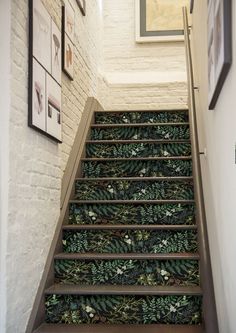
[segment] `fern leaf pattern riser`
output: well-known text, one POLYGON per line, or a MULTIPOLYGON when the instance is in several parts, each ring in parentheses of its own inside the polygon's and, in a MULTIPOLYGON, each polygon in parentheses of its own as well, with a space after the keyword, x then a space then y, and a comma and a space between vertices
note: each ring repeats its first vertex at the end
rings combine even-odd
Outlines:
POLYGON ((192 164, 191 160, 173 160, 151 161, 144 161, 140 160, 138 161, 128 161, 96 162, 84 162, 83 167, 83 176, 88 178, 111 177, 161 177, 184 176, 192 176, 192 164))
POLYGON ((90 261, 68 260, 56 260, 55 265, 55 277, 57 283, 68 284, 99 285, 132 285, 155 286, 195 286, 199 285, 199 265, 197 260, 171 260, 167 261, 147 260, 102 260, 90 261))
POLYGON ((98 232, 96 231, 86 231, 88 230, 79 232, 69 231, 65 232, 63 238, 64 252, 73 253, 84 253, 88 252, 103 253, 168 253, 191 252, 197 252, 197 233, 194 231, 182 230, 184 231, 158 231, 136 230, 116 230, 110 231, 102 230, 98 232))
POLYGON ((106 144, 96 143, 88 143, 86 150, 87 157, 92 158, 121 158, 144 157, 168 157, 187 156, 191 156, 191 145, 188 143, 126 143, 106 144))
POLYGON ((188 111, 184 111, 168 112, 164 111, 162 112, 119 112, 112 112, 100 113, 96 113, 95 118, 95 122, 98 124, 116 124, 149 123, 171 123, 188 122, 189 118, 188 117, 188 111))
POLYGON ((157 224, 164 225, 183 224, 190 225, 195 224, 195 208, 193 204, 147 204, 143 205, 121 204, 85 204, 81 205, 77 204, 71 204, 69 211, 69 224, 75 224, 82 225, 86 224, 90 225, 125 224, 137 224, 141 225, 145 224, 149 225, 157 224))
POLYGON ((151 324, 155 323, 166 324, 199 324, 201 321, 201 307, 202 301, 201 297, 195 296, 149 296, 145 297, 125 296, 74 296, 52 295, 46 297, 46 314, 48 323, 86 324, 141 324, 151 324))
POLYGON ((132 127, 121 127, 105 128, 107 129, 101 128, 93 128, 91 134, 91 140, 141 140, 145 139, 162 140, 187 140, 190 138, 189 129, 189 125, 176 126, 172 126, 164 126, 132 127))
POLYGON ((175 200, 192 200, 194 196, 193 191, 193 185, 191 181, 132 181, 126 180, 102 181, 104 180, 98 181, 94 180, 94 181, 83 182, 77 181, 75 187, 75 198, 81 200, 155 200, 159 199, 168 200, 174 199, 175 200))

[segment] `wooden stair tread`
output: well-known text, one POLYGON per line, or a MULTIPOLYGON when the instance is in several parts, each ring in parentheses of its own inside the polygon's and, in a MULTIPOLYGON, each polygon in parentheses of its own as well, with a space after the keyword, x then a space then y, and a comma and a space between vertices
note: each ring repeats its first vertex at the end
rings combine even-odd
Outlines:
POLYGON ((150 113, 154 112, 158 113, 163 112, 168 112, 172 113, 177 112, 186 112, 190 111, 186 108, 183 108, 179 109, 165 109, 153 110, 155 109, 149 110, 113 110, 101 110, 95 111, 95 114, 104 113, 133 113, 137 112, 150 113))
POLYGON ((170 157, 139 157, 125 158, 127 157, 121 158, 102 158, 104 157, 98 158, 83 158, 80 160, 84 162, 89 161, 98 161, 102 162, 117 161, 153 161, 172 160, 192 160, 192 157, 190 156, 175 156, 177 157, 172 156, 170 157))
POLYGON ((195 203, 195 200, 70 200, 70 203, 83 204, 172 204, 191 204, 195 203))
POLYGON ((166 287, 160 286, 150 286, 116 285, 71 285, 59 284, 55 284, 49 288, 44 292, 48 295, 56 294, 61 295, 144 295, 157 295, 161 296, 165 295, 169 296, 186 295, 202 295, 202 289, 198 286, 179 287, 167 286, 166 287))
POLYGON ((144 139, 140 140, 88 140, 87 139, 86 144, 117 144, 122 143, 120 144, 131 143, 152 143, 163 144, 182 143, 191 143, 191 140, 189 139, 184 139, 176 140, 178 139, 168 140, 161 140, 147 139, 144 139))
POLYGON ((192 260, 199 260, 199 254, 197 253, 141 253, 89 253, 91 252, 83 253, 63 253, 65 252, 57 254, 53 257, 56 259, 73 260, 108 260, 112 259, 116 260, 120 259, 129 260, 171 260, 176 260, 180 259, 181 260, 185 259, 192 260))
POLYGON ((75 181, 86 181, 84 182, 91 181, 128 181, 126 180, 135 181, 188 181, 193 180, 193 177, 191 176, 186 177, 182 176, 184 177, 104 177, 90 178, 86 177, 80 178, 76 178, 75 181))
POLYGON ((160 325, 156 324, 144 325, 116 325, 112 324, 106 325, 102 324, 92 325, 77 325, 55 324, 43 324, 37 329, 32 333, 122 333, 182 333, 204 333, 203 327, 199 325, 160 325))
POLYGON ((126 230, 195 230, 197 229, 197 225, 129 225, 119 224, 113 225, 109 224, 105 225, 104 224, 96 225, 77 225, 73 224, 75 225, 63 225, 63 230, 115 230, 121 230, 119 229, 126 230))
POLYGON ((91 128, 105 128, 124 127, 146 127, 163 126, 188 126, 189 124, 189 122, 179 122, 173 123, 175 122, 165 123, 167 122, 160 123, 160 122, 158 123, 107 123, 99 124, 99 123, 91 125, 91 128))

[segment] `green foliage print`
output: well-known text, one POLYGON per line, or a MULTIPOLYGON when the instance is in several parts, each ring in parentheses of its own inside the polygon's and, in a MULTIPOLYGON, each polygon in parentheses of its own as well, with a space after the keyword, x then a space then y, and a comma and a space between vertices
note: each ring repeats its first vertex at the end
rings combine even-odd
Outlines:
POLYGON ((83 296, 61 295, 51 295, 46 297, 46 322, 51 323, 80 324, 169 324, 201 324, 201 310, 202 298, 198 296, 135 296, 83 296))
POLYGON ((150 181, 115 180, 106 181, 104 180, 91 180, 86 182, 82 181, 76 181, 75 190, 75 198, 81 200, 172 200, 170 199, 179 200, 193 200, 194 196, 193 191, 193 185, 192 181, 183 181, 179 180, 171 181, 166 180, 150 181))
POLYGON ((121 158, 144 157, 163 157, 186 156, 191 156, 191 143, 115 143, 103 144, 98 142, 87 144, 86 153, 87 157, 94 158, 121 158))
POLYGON ((83 253, 87 252, 104 253, 167 253, 190 252, 197 252, 197 232, 192 230, 170 231, 162 231, 132 230, 104 230, 96 231, 86 230, 81 232, 67 231, 64 232, 63 240, 64 252, 75 253, 73 252, 83 253))
POLYGON ((147 160, 143 160, 117 161, 104 161, 92 162, 88 161, 83 163, 83 176, 88 178, 107 177, 155 177, 188 176, 192 175, 192 160, 168 160, 153 161, 147 160))
POLYGON ((93 128, 91 134, 91 140, 140 140, 146 139, 161 140, 187 140, 190 138, 189 127, 188 125, 160 125, 156 126, 132 127, 120 127, 98 128, 93 128))
POLYGON ((69 223, 82 225, 87 224, 91 225, 96 224, 103 225, 112 224, 148 224, 146 225, 155 224, 165 225, 182 224, 191 225, 195 223, 195 208, 194 204, 184 204, 181 203, 177 204, 146 204, 142 205, 126 204, 80 204, 82 205, 74 204, 70 204, 69 215, 69 223))
POLYGON ((116 124, 149 123, 166 123, 170 122, 171 123, 176 122, 174 123, 183 122, 188 122, 188 111, 177 111, 173 112, 165 111, 160 112, 119 112, 121 113, 115 112, 111 112, 97 113, 95 116, 95 122, 98 124, 116 124))
POLYGON ((155 286, 195 286, 199 285, 199 265, 197 260, 171 260, 167 261, 147 260, 100 260, 90 261, 68 260, 55 260, 55 273, 56 283, 70 284, 101 285, 132 285, 155 286))

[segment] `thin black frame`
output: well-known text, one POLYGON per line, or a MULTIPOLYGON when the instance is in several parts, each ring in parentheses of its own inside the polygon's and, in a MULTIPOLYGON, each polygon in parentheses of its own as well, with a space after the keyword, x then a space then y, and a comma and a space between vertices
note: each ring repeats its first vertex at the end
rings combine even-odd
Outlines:
POLYGON ((215 108, 217 102, 225 81, 228 74, 231 66, 232 64, 232 1, 230 0, 222 0, 223 2, 223 25, 224 33, 223 31, 224 41, 224 62, 217 82, 215 86, 215 89, 213 95, 209 104, 209 109, 212 110, 215 108))
POLYGON ((76 0, 77 3, 83 16, 86 16, 86 0, 81 0, 76 0), (81 1, 84 3, 82 5, 81 1))
MULTIPOLYGON (((51 135, 45 131, 39 128, 33 124, 33 108, 32 104, 33 98, 33 92, 32 94, 33 88, 33 58, 34 60, 33 53, 33 1, 35 0, 29 0, 28 4, 29 12, 29 34, 28 32, 29 38, 29 44, 28 58, 29 56, 28 63, 28 126, 33 129, 47 137, 58 143, 62 143, 62 141, 51 135)), ((52 75, 48 73, 50 76, 52 75)))
POLYGON ((194 13, 193 12, 194 6, 194 0, 190 0, 190 14, 194 13))
MULTIPOLYGON (((67 35, 67 36, 72 43, 74 46, 74 44, 66 33, 65 30, 65 6, 63 6, 62 9, 62 69, 63 71, 72 82, 74 79, 74 77, 68 73, 68 72, 65 67, 65 35, 67 35)), ((74 48, 73 51, 74 53, 74 48)))

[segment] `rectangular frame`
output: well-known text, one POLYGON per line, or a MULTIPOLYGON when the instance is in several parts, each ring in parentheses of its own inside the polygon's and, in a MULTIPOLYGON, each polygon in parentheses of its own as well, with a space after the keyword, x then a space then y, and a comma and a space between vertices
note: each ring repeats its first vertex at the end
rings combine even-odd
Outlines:
POLYGON ((136 32, 136 42, 138 43, 153 42, 183 42, 184 40, 184 34, 183 30, 177 30, 155 31, 149 31, 151 32, 146 31, 146 0, 135 0, 135 10, 136 28, 135 26, 136 32))
POLYGON ((77 3, 83 16, 86 16, 86 0, 76 0, 77 3))
MULTIPOLYGON (((57 142, 58 143, 62 143, 61 138, 61 133, 56 137, 47 132, 47 116, 48 112, 47 107, 47 76, 48 74, 58 87, 61 93, 61 85, 57 82, 61 80, 59 79, 57 73, 57 80, 52 74, 52 54, 53 56, 52 47, 52 24, 53 20, 50 14, 47 15, 50 17, 50 46, 49 55, 50 61, 48 61, 47 57, 43 58, 45 55, 45 50, 42 54, 42 57, 38 60, 35 54, 34 45, 34 0, 29 0, 28 4, 29 8, 29 63, 28 68, 29 72, 28 77, 28 126, 34 129, 44 135, 57 142), (38 107, 38 111, 34 108, 36 100, 40 103, 36 106, 38 107), (38 78, 38 82, 33 81, 36 75, 38 78), (42 112, 41 118, 42 116, 45 119, 40 119, 39 113, 42 112), (40 78, 45 82, 39 82, 40 78), (37 117, 35 117, 35 113, 38 113, 37 117), (45 109, 41 110, 42 106, 45 109)), ((46 9, 40 0, 36 3, 47 13, 46 9)), ((37 15, 43 23, 45 23, 44 18, 38 13, 37 15)), ((61 120, 61 108, 60 111, 59 109, 61 120)), ((61 37, 60 39, 60 47, 61 45, 61 37)), ((61 56, 61 52, 59 52, 60 58, 61 56)), ((47 30, 43 29, 44 33, 47 30)))
MULTIPOLYGON (((67 6, 69 6, 74 10, 69 1, 67 1, 62 8, 62 69, 63 71, 72 82, 74 78, 74 32, 71 36, 68 32, 66 28, 66 16, 67 6), (70 59, 71 64, 69 64, 67 60, 68 56, 68 52, 70 52, 70 56, 71 60, 70 59)), ((75 23, 75 16, 74 18, 74 25, 75 23)))
POLYGON ((209 0, 208 3, 208 76, 209 88, 208 93, 209 109, 213 110, 215 107, 220 94, 229 71, 232 63, 232 0, 209 0))

